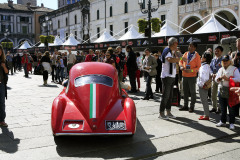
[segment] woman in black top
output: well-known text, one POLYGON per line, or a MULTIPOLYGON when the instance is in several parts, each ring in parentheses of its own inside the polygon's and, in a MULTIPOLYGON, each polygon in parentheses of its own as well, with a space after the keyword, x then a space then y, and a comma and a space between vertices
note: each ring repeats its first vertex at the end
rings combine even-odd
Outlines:
POLYGON ((43 74, 43 78, 44 84, 42 85, 47 85, 48 76, 48 72, 51 71, 48 69, 52 68, 50 66, 50 55, 48 51, 46 51, 41 59, 41 62, 44 68, 43 74))
POLYGON ((8 127, 7 123, 5 123, 6 112, 5 111, 5 98, 7 94, 6 93, 7 89, 6 88, 7 78, 8 70, 6 66, 6 60, 3 48, 0 44, 0 126, 4 127, 8 127))
POLYGON ((137 68, 136 55, 137 54, 135 54, 130 46, 126 46, 126 52, 128 52, 127 63, 127 67, 130 81, 131 89, 130 93, 134 93, 137 92, 136 85, 136 81, 135 77, 138 66, 137 68))

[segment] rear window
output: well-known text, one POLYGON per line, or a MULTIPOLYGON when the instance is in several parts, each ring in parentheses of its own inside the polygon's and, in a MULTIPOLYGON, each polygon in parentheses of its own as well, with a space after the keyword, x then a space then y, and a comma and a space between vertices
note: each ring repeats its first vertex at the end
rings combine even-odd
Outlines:
POLYGON ((100 84, 105 85, 111 87, 113 86, 113 82, 112 78, 109 77, 104 75, 87 75, 85 76, 77 77, 74 82, 75 87, 83 86, 87 84, 100 84))

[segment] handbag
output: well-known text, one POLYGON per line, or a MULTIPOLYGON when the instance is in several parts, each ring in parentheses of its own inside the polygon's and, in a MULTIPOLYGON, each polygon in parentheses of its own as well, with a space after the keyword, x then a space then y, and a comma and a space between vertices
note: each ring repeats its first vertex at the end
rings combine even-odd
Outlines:
POLYGON ((203 89, 209 90, 207 89, 211 88, 212 81, 212 77, 210 76, 208 81, 205 82, 203 86, 203 89))
POLYGON ((229 87, 222 86, 220 89, 220 95, 223 99, 224 98, 228 99, 229 97, 229 87))
MULTIPOLYGON (((210 88, 211 88, 212 81, 212 77, 209 73, 209 80, 204 83, 203 88, 203 89, 208 90, 210 88)), ((199 73, 199 77, 200 79, 200 75, 199 73)))
MULTIPOLYGON (((229 91, 229 97, 228 102, 230 107, 236 106, 236 105, 240 103, 239 98, 239 96, 233 91, 229 91)), ((235 81, 231 78, 233 78, 231 75, 229 83, 229 89, 231 89, 233 87, 240 87, 240 82, 233 82, 235 81)))

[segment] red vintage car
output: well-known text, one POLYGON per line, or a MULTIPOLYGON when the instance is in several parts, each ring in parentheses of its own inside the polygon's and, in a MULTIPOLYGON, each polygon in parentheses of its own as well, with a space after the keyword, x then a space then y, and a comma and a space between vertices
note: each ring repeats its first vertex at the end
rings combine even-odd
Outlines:
POLYGON ((136 130, 136 110, 134 101, 128 97, 127 93, 122 89, 120 87, 118 80, 118 74, 116 69, 110 64, 94 62, 87 62, 74 65, 70 71, 68 85, 63 90, 57 98, 53 101, 52 108, 51 122, 53 134, 54 136, 69 135, 133 135, 136 130))

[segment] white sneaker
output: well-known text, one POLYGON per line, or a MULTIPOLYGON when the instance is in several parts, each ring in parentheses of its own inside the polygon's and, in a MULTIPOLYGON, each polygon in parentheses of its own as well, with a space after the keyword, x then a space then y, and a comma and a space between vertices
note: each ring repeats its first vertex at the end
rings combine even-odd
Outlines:
POLYGON ((225 127, 226 125, 226 123, 222 123, 221 121, 215 125, 218 127, 225 127))
POLYGON ((158 118, 166 120, 170 119, 167 117, 167 115, 166 117, 164 113, 160 113, 158 118))
POLYGON ((175 116, 170 113, 168 114, 167 115, 168 118, 176 119, 176 116, 175 116))
POLYGON ((229 128, 230 130, 234 130, 235 128, 234 124, 230 124, 229 128))

